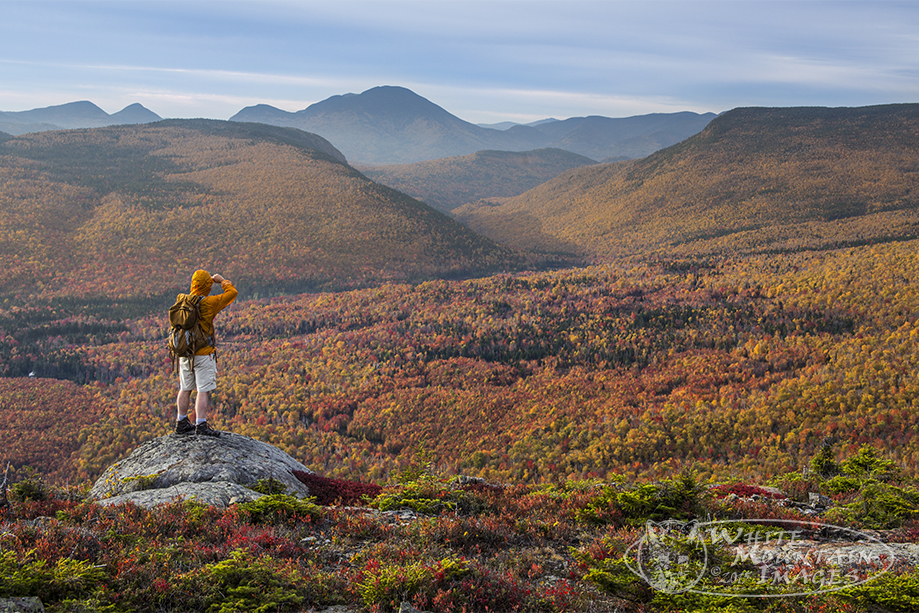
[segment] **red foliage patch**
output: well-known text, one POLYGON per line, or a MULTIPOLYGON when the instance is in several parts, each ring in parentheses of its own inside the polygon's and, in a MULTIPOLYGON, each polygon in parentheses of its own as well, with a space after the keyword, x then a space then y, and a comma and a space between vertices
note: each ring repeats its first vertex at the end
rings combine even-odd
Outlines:
POLYGON ((725 484, 714 486, 710 490, 715 497, 720 498, 733 494, 741 498, 749 498, 755 495, 765 498, 782 499, 786 498, 786 496, 769 491, 757 486, 743 484, 741 483, 735 483, 731 484, 725 484))
POLYGON ((327 478, 301 471, 293 471, 295 476, 309 488, 310 494, 316 498, 317 504, 324 505, 339 504, 348 505, 360 502, 364 495, 374 499, 383 489, 375 484, 327 478))

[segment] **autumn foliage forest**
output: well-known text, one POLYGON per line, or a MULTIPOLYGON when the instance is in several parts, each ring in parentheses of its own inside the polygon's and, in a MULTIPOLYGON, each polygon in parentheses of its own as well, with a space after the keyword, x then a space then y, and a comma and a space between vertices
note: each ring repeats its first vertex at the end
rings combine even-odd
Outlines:
MULTIPOLYGON (((630 258, 595 257, 592 264, 551 270, 522 270, 545 261, 501 248, 415 201, 368 181, 341 161, 329 144, 293 130, 216 122, 164 122, 153 126, 47 133, 11 139, 2 145, 4 292, 0 306, 0 431, 5 459, 18 467, 31 466, 59 482, 84 482, 151 437, 167 433, 172 424, 175 387, 164 342, 165 310, 194 268, 203 265, 236 281, 242 297, 219 317, 221 381, 213 425, 274 443, 323 476, 383 483, 423 452, 439 471, 527 484, 586 478, 661 478, 691 466, 704 477, 759 479, 803 468, 825 441, 841 459, 870 443, 914 476, 919 463, 917 359, 919 297, 917 243, 908 236, 837 249, 818 241, 799 249, 745 254, 659 253, 630 258), (176 254, 170 229, 206 237, 206 254, 176 254), (57 444, 37 447, 37 434, 57 444), (308 293, 282 292, 315 284, 308 293)), ((907 206, 909 186, 894 174, 881 182, 887 209, 907 206)), ((674 173, 662 160, 701 145, 691 141, 641 163, 674 173)), ((742 130, 736 115, 724 126, 716 119, 700 138, 713 139, 712 130, 742 130)), ((850 214, 848 228, 873 227, 875 216, 850 214)), ((826 194, 801 208, 814 220, 826 194)))
MULTIPOLYGON (((323 476, 382 482, 424 450, 440 470, 499 481, 542 482, 593 477, 663 477, 688 466, 719 478, 757 478, 801 469, 829 436, 842 456, 871 443, 913 474, 918 463, 919 355, 919 259, 914 241, 825 252, 759 256, 733 261, 663 262, 621 267, 607 265, 550 272, 528 273, 242 301, 220 316, 222 385, 217 396, 216 426, 276 444, 323 476)), ((19 363, 45 364, 72 382, 17 378, 2 384, 4 449, 8 459, 74 482, 91 478, 145 440, 168 432, 173 418, 174 384, 163 342, 163 316, 158 313, 109 325, 107 334, 55 335, 33 340, 17 331, 8 312, 0 342, 6 368, 19 363), (36 452, 34 438, 20 436, 40 422, 63 443, 53 455, 36 452)))
POLYGON ((453 210, 454 215, 475 230, 513 247, 550 252, 560 250, 617 258, 645 254, 685 257, 824 249, 919 237, 919 201, 919 103, 851 108, 743 108, 731 110, 713 119, 704 130, 680 143, 634 161, 579 167, 514 198, 466 205, 453 210))

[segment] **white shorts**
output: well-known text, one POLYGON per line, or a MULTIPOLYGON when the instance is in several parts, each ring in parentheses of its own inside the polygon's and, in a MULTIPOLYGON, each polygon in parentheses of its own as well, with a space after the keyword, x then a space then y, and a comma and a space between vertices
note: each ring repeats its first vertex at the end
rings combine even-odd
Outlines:
POLYGON ((205 355, 195 355, 194 370, 193 374, 189 369, 189 360, 186 358, 179 358, 179 383, 181 391, 190 391, 195 389, 199 392, 209 392, 215 390, 217 386, 217 376, 216 355, 213 353, 205 355))

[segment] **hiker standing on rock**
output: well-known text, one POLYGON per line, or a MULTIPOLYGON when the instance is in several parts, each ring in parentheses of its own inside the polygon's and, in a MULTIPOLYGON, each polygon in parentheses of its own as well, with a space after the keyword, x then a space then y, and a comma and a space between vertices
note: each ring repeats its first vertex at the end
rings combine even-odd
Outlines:
POLYGON ((238 292, 231 282, 218 274, 212 276, 204 270, 197 270, 193 275, 191 285, 191 294, 178 294, 176 305, 188 301, 198 306, 200 330, 206 341, 205 345, 195 350, 193 361, 185 357, 178 357, 179 391, 177 397, 177 419, 175 430, 177 434, 195 434, 219 437, 220 432, 210 427, 207 422, 207 413, 209 405, 209 393, 217 388, 216 344, 214 326, 214 317, 236 299, 238 292), (195 388, 197 393, 194 409, 195 424, 188 418, 191 392, 195 388), (223 294, 209 296, 213 282, 221 283, 223 294))

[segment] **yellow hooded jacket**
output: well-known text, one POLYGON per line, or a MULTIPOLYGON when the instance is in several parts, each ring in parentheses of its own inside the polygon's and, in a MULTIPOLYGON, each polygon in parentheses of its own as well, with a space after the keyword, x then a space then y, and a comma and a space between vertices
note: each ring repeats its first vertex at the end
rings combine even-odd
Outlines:
MULTIPOLYGON (((212 284, 211 275, 205 271, 199 270, 194 273, 191 286, 191 293, 204 296, 200 303, 200 322, 203 334, 209 336, 214 334, 214 320, 217 314, 234 301, 239 293, 229 280, 225 280, 220 284, 224 293, 213 296, 209 296, 212 284)), ((207 355, 212 353, 217 349, 211 345, 197 350, 196 355, 207 355)))

